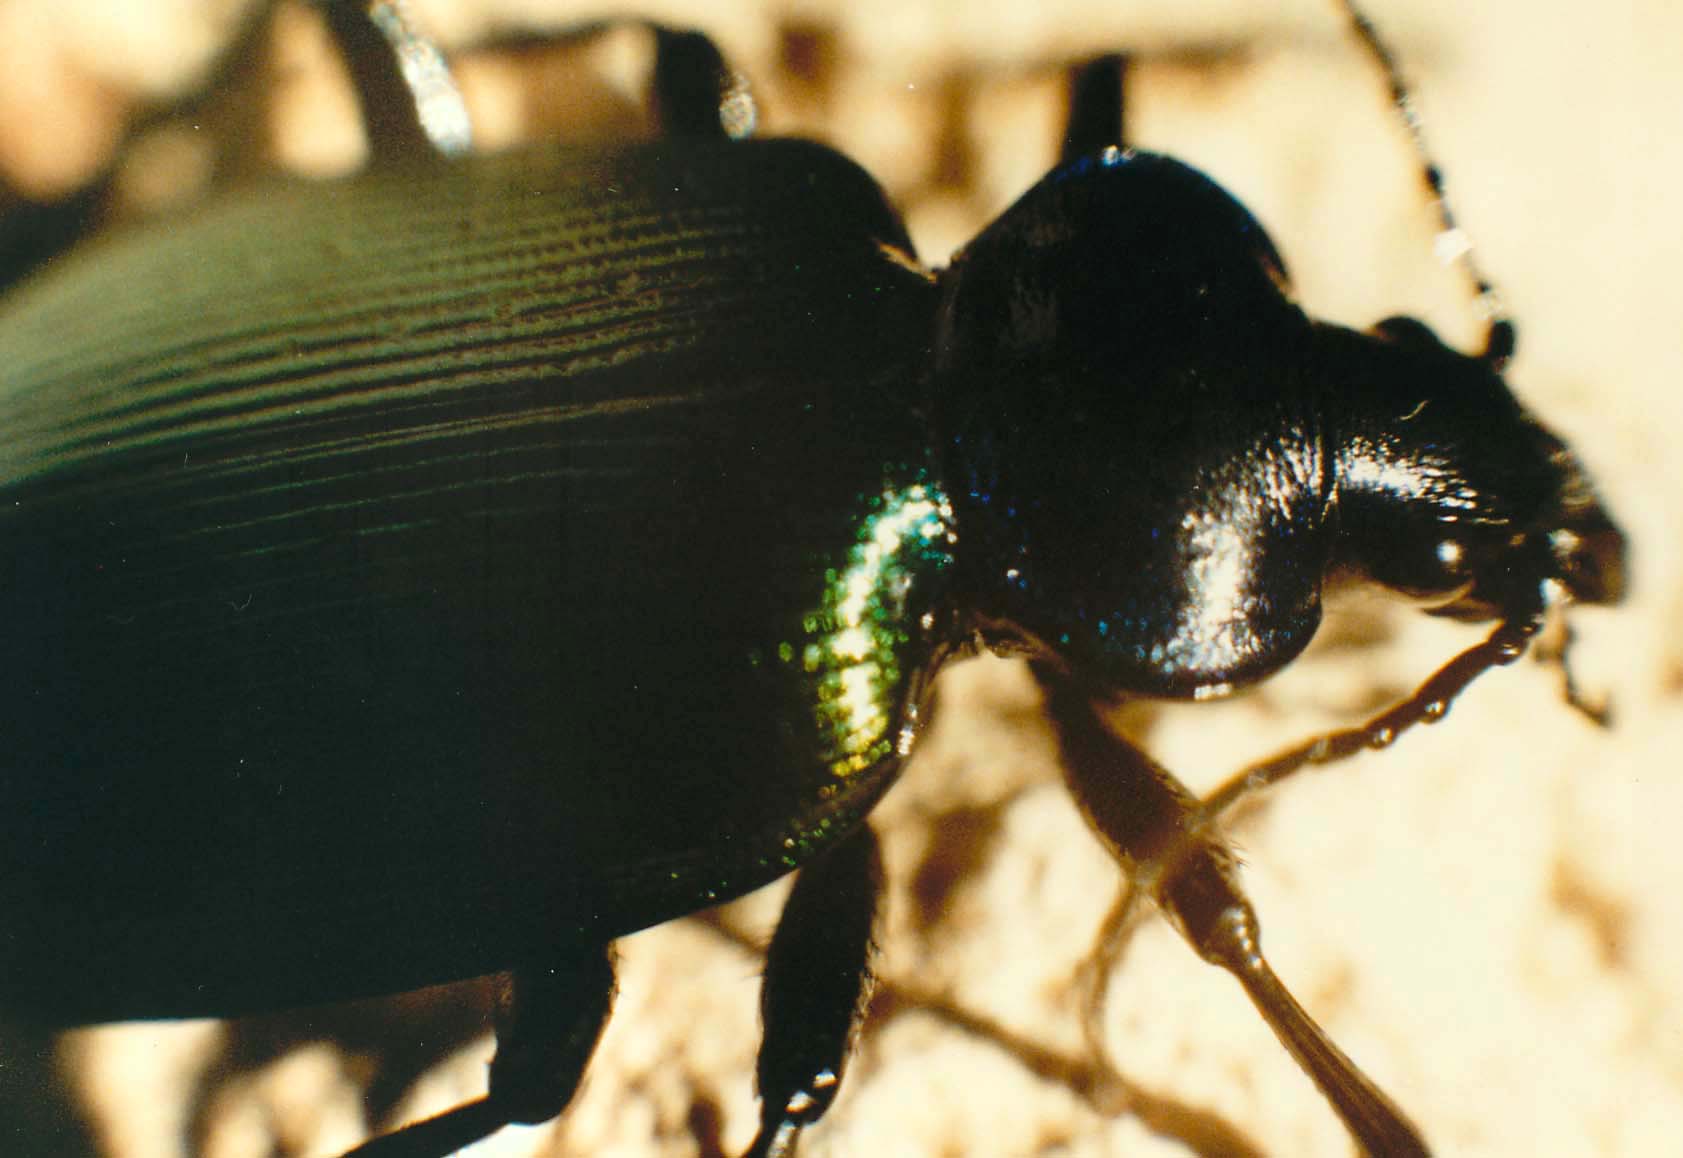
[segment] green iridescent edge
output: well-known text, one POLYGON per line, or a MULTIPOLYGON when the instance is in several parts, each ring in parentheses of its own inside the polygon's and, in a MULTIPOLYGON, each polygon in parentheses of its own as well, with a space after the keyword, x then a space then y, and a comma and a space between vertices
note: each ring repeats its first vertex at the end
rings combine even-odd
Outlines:
MULTIPOLYGON (((951 506, 943 494, 925 479, 875 496, 861 524, 844 567, 827 571, 823 606, 804 618, 799 660, 814 689, 814 710, 830 773, 841 782, 877 764, 894 750, 905 676, 901 664, 919 613, 914 596, 927 576, 948 566, 955 538, 951 506)), ((795 659, 795 645, 786 643, 779 648, 786 663, 795 659)))

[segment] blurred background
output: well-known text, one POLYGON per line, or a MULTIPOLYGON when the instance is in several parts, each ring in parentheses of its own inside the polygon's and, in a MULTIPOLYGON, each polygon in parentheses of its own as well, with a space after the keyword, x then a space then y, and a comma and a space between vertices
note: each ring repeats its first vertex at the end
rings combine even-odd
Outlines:
MULTIPOLYGON (((1587 695, 1612 704, 1613 727, 1599 730, 1563 703, 1559 667, 1527 661, 1477 683, 1443 722, 1382 751, 1287 783, 1232 824, 1275 968, 1328 1030, 1415 1119, 1439 1154, 1644 1155, 1674 1152, 1683 1129, 1683 787, 1683 406, 1677 314, 1683 247, 1673 208, 1683 171, 1683 12, 1649 0, 1603 5, 1381 1, 1369 11, 1402 59, 1462 222, 1521 327, 1513 387, 1581 455, 1631 539, 1631 598, 1623 608, 1575 613, 1574 674, 1587 695)), ((1092 1039, 1082 1029, 1096 931, 1122 888, 1050 765, 1032 691, 1013 665, 980 661, 952 674, 944 717, 878 815, 892 876, 876 1002, 838 1106, 802 1146, 805 1155, 1348 1155, 1353 1144, 1229 979, 1198 962, 1160 921, 1147 922, 1116 971, 1092 1039)), ((1310 313, 1353 326, 1411 312, 1464 348, 1482 336, 1463 281, 1433 259, 1434 223, 1382 83, 1330 3, 1133 0, 1111 3, 644 3, 637 13, 707 29, 757 88, 765 133, 818 136, 860 160, 904 211, 924 260, 936 265, 1043 173, 1057 152, 1066 66, 1105 50, 1134 53, 1127 94, 1132 141, 1201 165, 1249 206, 1271 231, 1310 313)), ((483 989, 468 986, 394 1002, 251 1021, 102 1027, 48 1043, 0 1040, 0 1132, 8 1152, 157 1158, 335 1154, 361 1137, 369 1110, 429 1114, 484 1089, 483 989)), ((780 885, 723 910, 626 940, 619 1006, 579 1101, 558 1125, 504 1132, 472 1154, 706 1155, 739 1151, 753 1135, 758 954, 783 894, 780 885)), ((233 0, 0 0, 0 212, 67 195, 105 167, 137 118, 198 88, 258 7, 233 0)), ((275 28, 242 42, 238 84, 220 85, 188 114, 127 145, 117 210, 164 229, 177 200, 278 167, 324 176, 356 168, 362 152, 355 112, 312 11, 283 4, 275 28)), ((1199 789, 1301 737, 1356 722, 1402 696, 1479 633, 1364 603, 1341 609, 1310 653, 1275 680, 1221 704, 1126 709, 1129 731, 1199 789)), ((576 52, 470 52, 459 67, 486 148, 562 131, 626 135, 639 123, 639 42, 630 35, 576 52)), ((411 19, 454 47, 615 12, 556 0, 410 0, 411 19)))

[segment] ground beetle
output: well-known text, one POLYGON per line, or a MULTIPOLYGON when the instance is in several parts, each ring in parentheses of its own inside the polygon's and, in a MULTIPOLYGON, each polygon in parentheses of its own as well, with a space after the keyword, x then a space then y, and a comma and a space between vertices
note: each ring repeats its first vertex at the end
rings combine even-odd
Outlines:
MULTIPOLYGON (((891 783, 927 717, 934 671, 981 651, 1028 660, 1072 790, 1100 839, 1202 955, 1232 972, 1369 1151, 1424 1152, 1408 1120, 1316 1029, 1265 966, 1216 816, 1232 793, 1201 801, 1104 721, 1114 697, 1211 698, 1272 675, 1309 643, 1328 581, 1352 576, 1496 629, 1390 715, 1254 773, 1254 783, 1436 716, 1479 671, 1517 656, 1554 606, 1619 598, 1623 542, 1566 446, 1524 412, 1499 378, 1511 335, 1497 322, 1480 356, 1452 353, 1417 321, 1391 318, 1368 335, 1309 321, 1287 297, 1283 263, 1251 214, 1195 169, 1120 146, 1108 106, 1078 98, 1065 161, 936 276, 924 270, 869 177, 830 151, 791 142, 731 142, 670 106, 671 135, 654 147, 436 160, 399 157, 339 185, 278 187, 197 210, 176 229, 100 243, 18 289, 3 314, 7 645, 3 1001, 44 1024, 234 1012, 357 996, 512 968, 490 1098, 366 1151, 434 1154, 509 1121, 546 1119, 564 1107, 607 1010, 610 940, 804 868, 769 954, 760 1153, 782 1153, 833 1097, 864 987, 878 870, 864 817, 891 783)), ((728 89, 702 43, 674 36, 661 79, 703 78, 709 113, 728 89)))

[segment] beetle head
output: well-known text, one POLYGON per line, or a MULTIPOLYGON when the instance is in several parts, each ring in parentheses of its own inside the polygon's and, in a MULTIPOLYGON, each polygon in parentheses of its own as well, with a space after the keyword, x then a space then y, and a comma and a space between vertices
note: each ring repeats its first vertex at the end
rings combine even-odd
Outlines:
POLYGON ((1521 613, 1537 604, 1540 585, 1554 581, 1578 602, 1611 603, 1623 597, 1625 539, 1602 506, 1580 464, 1564 443, 1525 411, 1488 358, 1468 357, 1446 347, 1422 322, 1394 317, 1363 336, 1333 327, 1317 327, 1317 365, 1339 417, 1333 452, 1338 495, 1338 562, 1396 590, 1427 602, 1440 613, 1474 620, 1521 613))
POLYGON ((954 577, 968 606, 1026 629, 1120 691, 1205 697, 1263 677, 1295 658, 1319 624, 1323 580, 1330 571, 1353 571, 1450 616, 1527 618, 1552 588, 1586 602, 1612 602, 1623 592, 1623 540, 1567 447, 1523 410, 1498 373, 1501 350, 1473 358, 1448 349, 1420 322, 1393 318, 1368 335, 1310 322, 1289 298, 1283 264, 1257 221, 1234 199, 1198 172, 1167 158, 1109 150, 1055 170, 977 238, 942 276, 934 381, 935 422, 960 542, 954 577))

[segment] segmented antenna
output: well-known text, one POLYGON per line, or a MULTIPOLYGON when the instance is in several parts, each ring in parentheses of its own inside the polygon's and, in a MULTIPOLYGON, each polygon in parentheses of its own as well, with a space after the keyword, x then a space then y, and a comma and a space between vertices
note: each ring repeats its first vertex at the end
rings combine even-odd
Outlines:
POLYGON ((1385 76, 1393 105, 1404 124, 1421 167, 1422 176, 1435 206, 1440 226, 1437 248, 1441 260, 1458 264, 1473 286, 1478 306, 1487 323, 1486 344, 1482 357, 1496 370, 1501 370, 1513 355, 1517 340, 1516 328, 1493 284, 1485 277, 1474 257, 1471 240, 1458 224, 1447 197, 1442 170, 1428 146, 1412 90, 1403 77, 1396 58, 1366 14, 1351 0, 1340 0, 1356 34, 1385 76))

